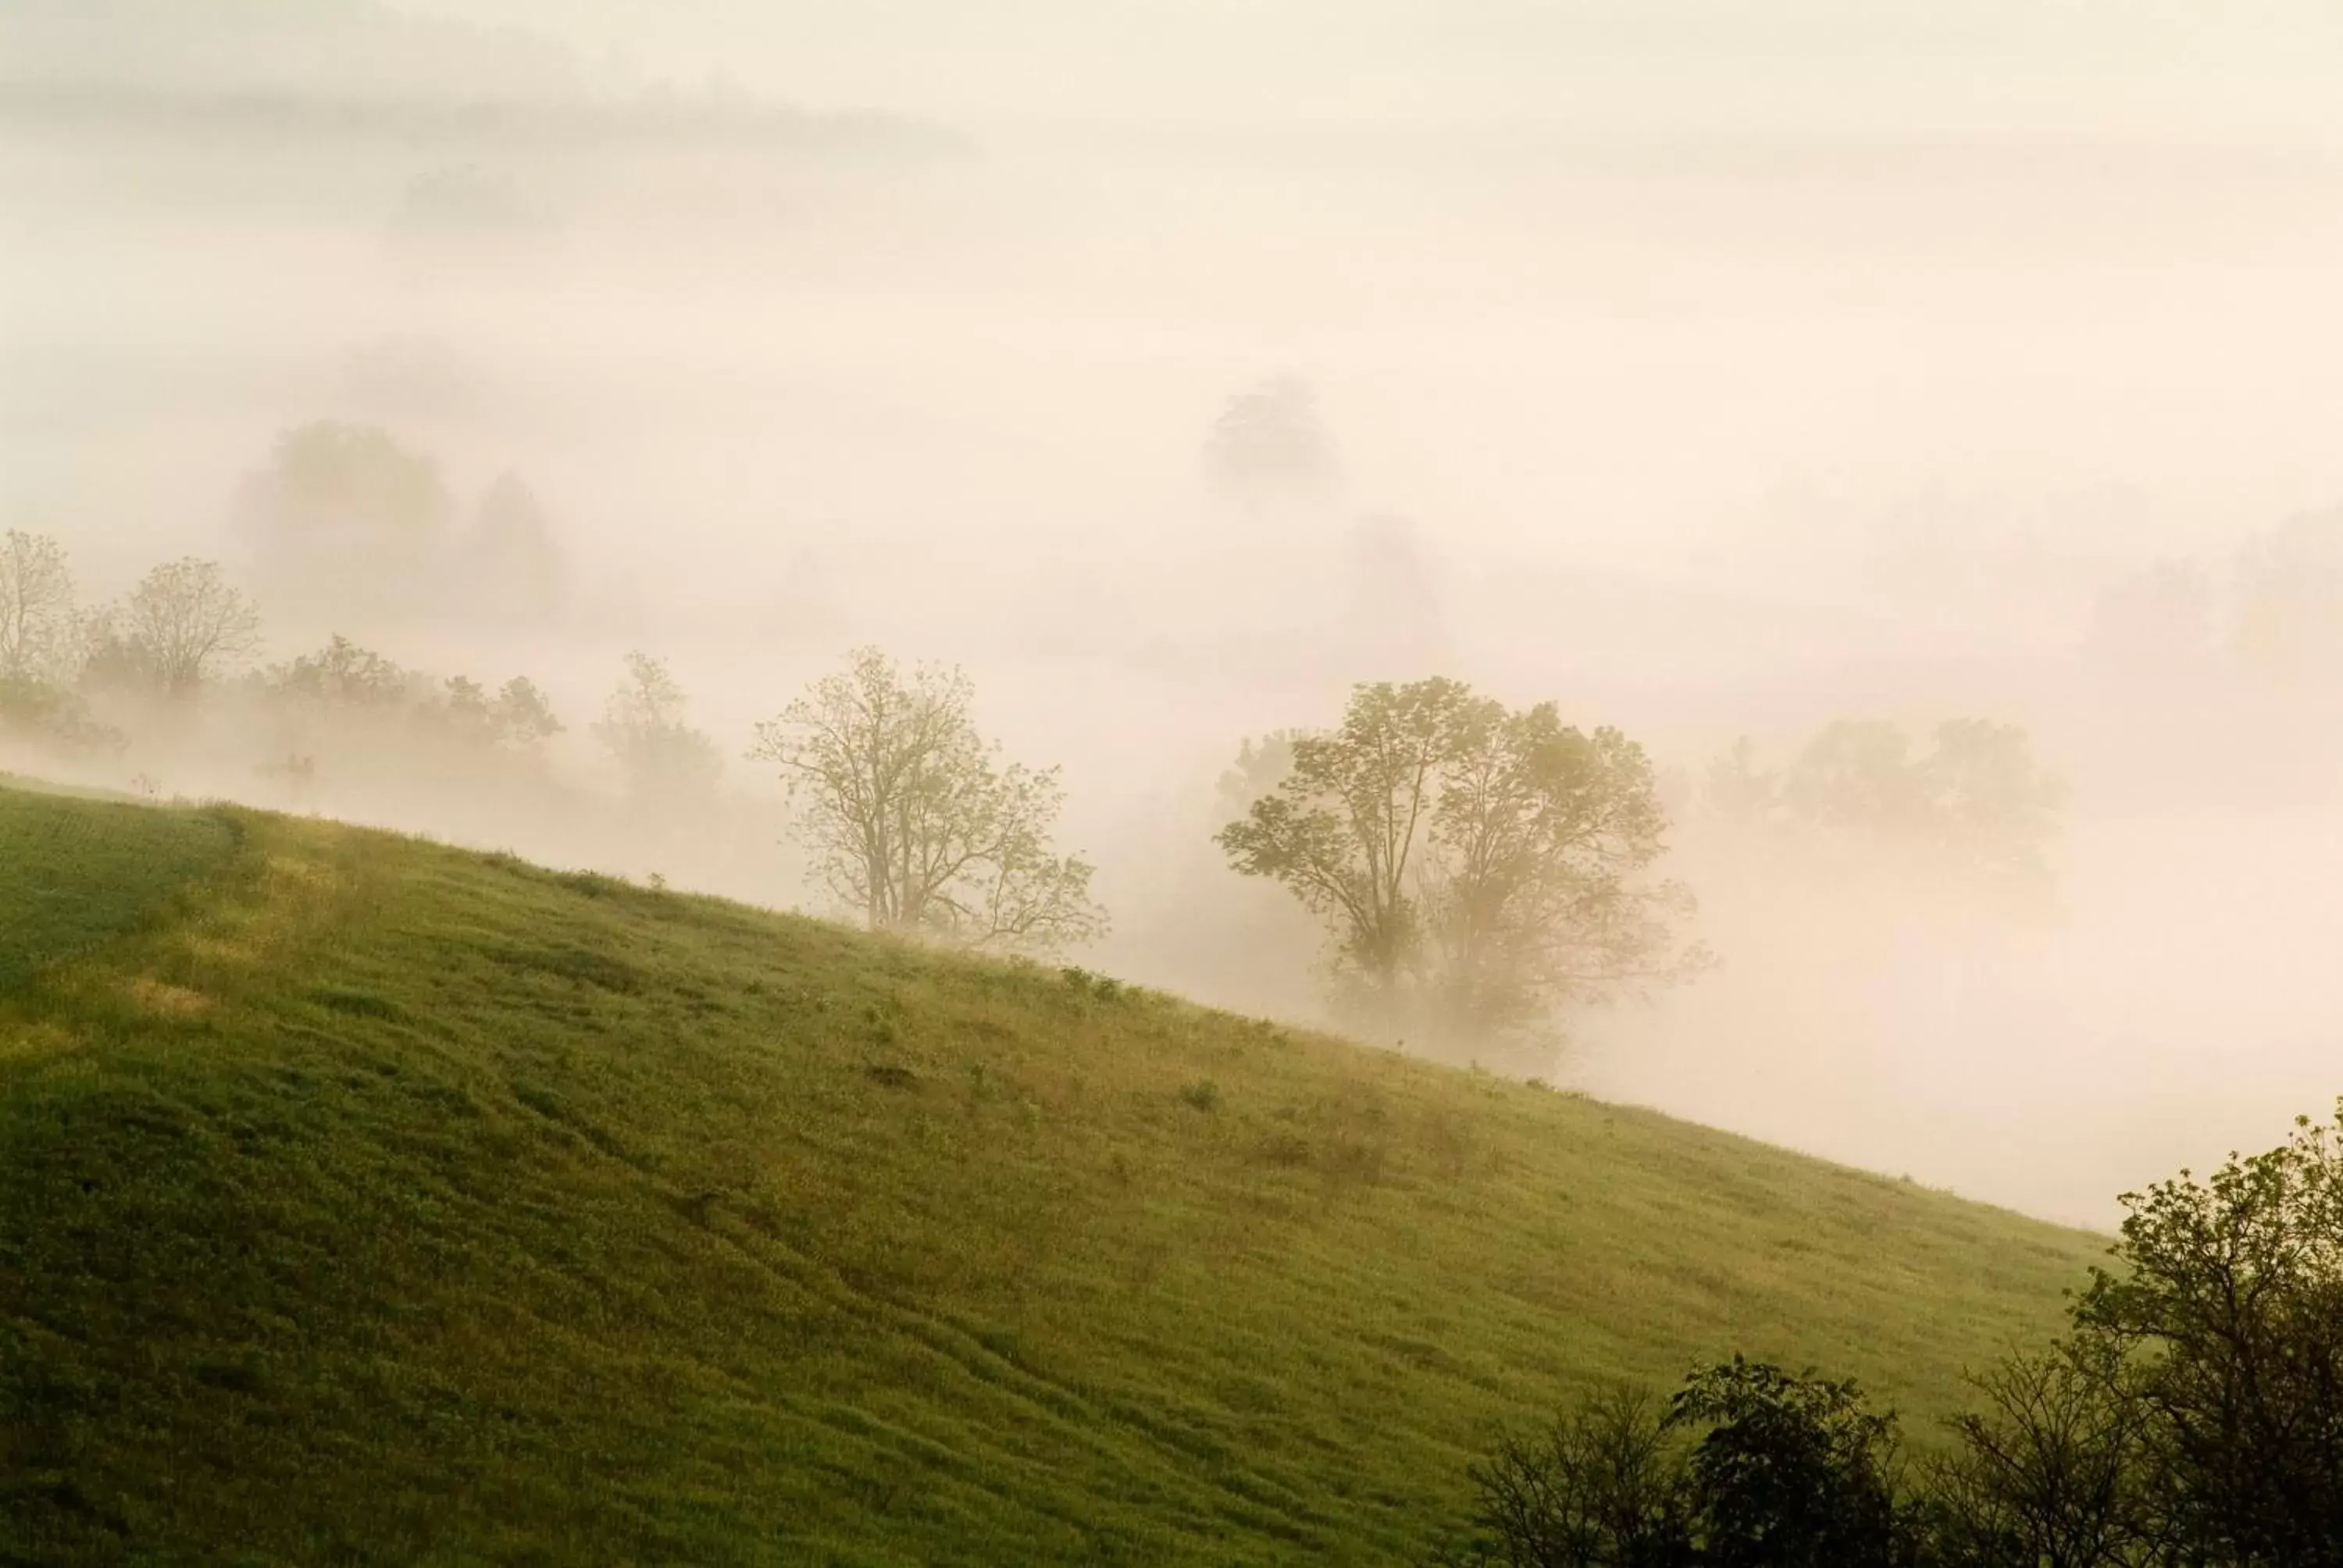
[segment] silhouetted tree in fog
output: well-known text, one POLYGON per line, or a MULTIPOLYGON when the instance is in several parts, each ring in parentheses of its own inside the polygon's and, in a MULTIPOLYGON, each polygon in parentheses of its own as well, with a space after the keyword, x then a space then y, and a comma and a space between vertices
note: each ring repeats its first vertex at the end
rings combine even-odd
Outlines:
POLYGON ((1381 1027, 1417 1028, 1449 1047, 1491 1042, 1632 981, 1679 979, 1703 957, 1676 950, 1674 927, 1693 906, 1684 889, 1644 875, 1662 852, 1665 822, 1655 799, 1653 770, 1642 749, 1614 729, 1584 732, 1563 724, 1551 703, 1513 712, 1452 679, 1357 687, 1337 731, 1293 739, 1287 777, 1216 836, 1235 870, 1280 881, 1325 923, 1345 1003, 1381 1027))
POLYGON ((1215 420, 1203 446, 1203 460, 1208 476, 1223 489, 1251 498, 1316 491, 1332 484, 1338 467, 1332 442, 1322 424, 1312 388, 1296 377, 1277 377, 1230 398, 1215 420))
POLYGON ((245 596, 228 585, 217 563, 186 558, 157 567, 141 581, 107 623, 112 657, 168 695, 185 698, 256 652, 260 644, 258 612, 245 596))
POLYGON ((499 476, 482 496, 465 545, 464 583, 479 607, 506 620, 514 617, 540 618, 553 611, 560 601, 565 568, 549 515, 537 495, 518 476, 508 473, 499 476))
POLYGON ((704 802, 713 792, 723 766, 722 754, 712 739, 686 723, 688 699, 661 660, 638 650, 626 656, 626 677, 607 700, 602 719, 593 730, 619 768, 629 800, 642 806, 664 808, 704 802))
POLYGON ((2237 558, 2232 642, 2237 659, 2248 669, 2268 677, 2332 681, 2343 673, 2343 508, 2298 516, 2251 540, 2237 558))
POLYGON ((831 893, 874 929, 930 935, 968 945, 1049 950, 1103 935, 1107 916, 1087 895, 1093 869, 1085 859, 1054 853, 1048 839, 1062 799, 1055 769, 999 765, 996 748, 980 736, 972 719, 973 688, 963 674, 922 667, 906 676, 876 648, 852 654, 847 669, 820 680, 775 719, 758 725, 752 758, 778 764, 790 793, 798 834, 831 893))
POLYGON ((2019 1353, 1971 1380, 1987 1407, 1956 1418, 1959 1447, 1929 1467, 1924 1503, 1946 1568, 2123 1568, 2152 1561, 2151 1550, 2161 1536, 2153 1421, 2136 1372, 2102 1336, 2067 1342, 2038 1353, 2019 1353))
POLYGON ((289 429, 277 437, 267 463, 245 479, 237 497, 236 515, 253 542, 257 579, 274 599, 320 616, 377 618, 443 604, 450 573, 452 498, 437 461, 377 426, 317 420, 289 429))
POLYGON ((2116 1270, 2099 1270, 2073 1312, 2077 1332, 2119 1350, 2152 1418, 2149 1441, 2162 1508, 2176 1539, 2219 1562, 2291 1568, 2343 1564, 2343 1104, 2324 1127, 2302 1118, 2288 1142, 2259 1156, 2231 1158, 2201 1182, 2188 1172, 2127 1197, 2116 1270))
POLYGON ((2022 900, 2039 898, 2050 884, 2049 850, 2058 830, 2065 786, 2036 759, 2026 731, 2014 725, 1965 718, 1939 725, 1924 752, 1900 727, 1885 719, 1836 720, 1820 729, 1785 769, 1775 772, 1758 766, 1756 749, 1745 737, 1710 764, 1703 782, 1702 799, 1713 819, 1742 835, 1772 835, 1801 869, 1883 870, 1903 884, 1914 875, 1957 882, 2022 900))
POLYGON ((1690 1438, 1671 1420, 1665 1403, 1624 1387, 1596 1394, 1539 1433, 1501 1435, 1494 1452, 1469 1471, 1477 1499, 1475 1540, 1455 1560, 1496 1568, 1683 1568, 1697 1561, 1694 1549, 1694 1499, 1684 1456, 1690 1438))
POLYGON ((525 676, 510 678, 493 695, 468 678, 457 677, 445 681, 440 703, 459 735, 484 745, 520 751, 531 751, 564 729, 542 690, 525 676))
POLYGON ((55 680, 62 672, 58 667, 68 658, 74 637, 74 584, 63 549, 54 538, 11 530, 0 538, 0 678, 55 680))

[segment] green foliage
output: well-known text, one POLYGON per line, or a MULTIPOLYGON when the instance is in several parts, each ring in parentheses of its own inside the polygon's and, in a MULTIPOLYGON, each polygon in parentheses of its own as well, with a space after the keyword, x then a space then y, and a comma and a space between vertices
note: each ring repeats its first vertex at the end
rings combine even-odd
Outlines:
POLYGON ((2073 1313, 2082 1343, 2101 1348, 2109 1395, 2145 1401, 2160 1510, 2180 1541, 2248 1565, 2343 1563, 2343 1102, 2330 1124, 2302 1119, 2288 1142, 2260 1155, 2231 1159, 2202 1182, 2188 1172, 2127 1197, 2117 1271, 2098 1270, 2073 1313))
POLYGON ((1889 1568, 1913 1559, 1916 1543, 1897 1501, 1895 1468, 1897 1442, 1894 1415, 1869 1410, 1855 1382, 1795 1375, 1736 1357, 1694 1374, 1671 1402, 1671 1424, 1706 1427, 1689 1454, 1687 1475, 1700 1523, 1701 1562, 1720 1568, 1889 1568))
POLYGON ((1692 1568, 2327 1568, 2343 1562, 2343 1103, 2331 1127, 2302 1121, 2285 1146, 2246 1160, 2235 1156, 2203 1183, 2189 1173, 2128 1197, 2117 1271, 2099 1269, 2071 1311, 2073 1335, 2040 1352, 2014 1354, 1970 1382, 1986 1403, 1951 1422, 1958 1446, 1932 1459, 1917 1489, 1905 1490, 1893 1416, 1869 1411, 1853 1382, 1795 1377, 1740 1357, 1692 1376, 1660 1422, 1624 1404, 1588 1403, 1540 1441, 1508 1436, 1472 1473, 1480 1499, 1468 1560, 1515 1568, 1591 1568, 1631 1563, 1692 1568), (1654 1526, 1674 1521, 1679 1498, 1689 1523, 1655 1557, 1643 1553, 1654 1526), (1705 1429, 1677 1459, 1662 1442, 1671 1429, 1705 1429))
POLYGON ((1054 854, 1049 839, 1063 798, 1055 769, 999 765, 996 749, 974 728, 972 684, 959 671, 918 668, 907 678, 879 648, 853 652, 845 670, 820 680, 775 719, 759 724, 751 758, 779 765, 796 810, 795 830, 832 896, 870 928, 1006 950, 1050 951, 1094 940, 1107 930, 1107 914, 1088 897, 1093 868, 1081 858, 1054 854))
POLYGON ((1540 1092, 1141 995, 1079 1006, 1057 972, 937 954, 820 924, 308 820, 75 804, 0 791, 0 902, 12 932, 49 930, 56 884, 106 910, 0 1005, 0 1554, 69 1561, 1202 1563, 1420 1561, 1462 1498, 1462 1466, 1490 1425, 1529 1418, 1553 1388, 1664 1377, 1736 1342, 1787 1362, 1838 1355, 1910 1410, 1949 1414, 1963 1364, 2056 1321, 2058 1289, 2101 1241, 1636 1111, 1540 1092), (1202 1080, 1222 1090, 1209 1116, 1176 1098, 1202 1080))
POLYGON ((1478 1504, 1465 1561, 1495 1568, 1905 1568, 1923 1562, 1920 1517, 1899 1500, 1896 1424, 1893 1415, 1870 1410, 1855 1383, 1799 1375, 1737 1356, 1692 1373, 1664 1410, 1642 1394, 1624 1389, 1596 1394, 1537 1436, 1504 1435, 1491 1458, 1472 1467, 1478 1504))
POLYGON ((1692 907, 1684 889, 1643 875, 1661 853, 1665 824, 1645 754, 1617 730, 1566 728, 1551 703, 1514 712, 1451 679, 1356 687, 1338 731, 1293 739, 1283 780, 1216 836, 1235 870, 1280 881, 1326 924, 1348 1003, 1382 1029, 1412 1029, 1452 1048, 1498 1040, 1630 982, 1675 978, 1699 960, 1674 951, 1674 926, 1692 907))

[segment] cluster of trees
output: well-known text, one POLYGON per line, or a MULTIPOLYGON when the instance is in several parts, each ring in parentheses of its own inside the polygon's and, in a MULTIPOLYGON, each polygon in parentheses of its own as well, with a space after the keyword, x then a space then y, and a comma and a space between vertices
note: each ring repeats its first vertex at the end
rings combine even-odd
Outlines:
POLYGON ((2067 1335, 1973 1379, 1982 1407, 1956 1420, 1945 1452, 1908 1461, 1892 1412, 1871 1410, 1855 1385, 1736 1360, 1694 1373, 1668 1402, 1623 1390, 1591 1398, 1540 1432, 1508 1435, 1472 1473, 1479 1506, 1455 1562, 1517 1568, 2330 1568, 2343 1562, 2343 1104, 2331 1125, 2303 1121, 2282 1147, 2129 1195, 2114 1270, 2100 1269, 2072 1303, 2067 1335))
POLYGON ((2225 658, 2243 672, 2275 681, 2329 681, 2343 669, 2343 507, 2296 515, 2243 541, 2224 580, 2198 562, 2167 559, 2108 586, 2096 605, 2086 646, 2103 663, 2127 670, 2164 675, 2225 658))
MULTIPOLYGON (((1711 960, 1685 933, 1696 906, 1684 886, 1658 873, 1671 823, 1645 751, 1616 729, 1568 726, 1552 702, 1513 709, 1454 679, 1360 685, 1335 727, 1249 742, 1223 789, 1232 816, 1215 838, 1233 870, 1283 889, 1323 940, 1332 1002, 1344 1023, 1446 1055, 1544 1061, 1574 1009, 1699 972, 1711 960)), ((321 751, 358 777, 423 772, 541 777, 544 747, 565 728, 536 682, 427 677, 337 635, 317 651, 257 672, 258 610, 215 563, 188 559, 158 566, 119 605, 84 614, 55 541, 12 533, 0 549, 0 737, 81 749, 121 743, 90 705, 127 692, 176 706, 210 689, 234 691, 272 723, 267 766, 314 789, 321 751)), ((868 648, 756 730, 747 758, 772 767, 789 789, 794 835, 824 891, 870 927, 972 946, 1054 950, 1096 939, 1108 922, 1090 893, 1093 866, 1051 842, 1064 795, 1057 771, 1005 760, 975 726, 973 688, 958 670, 901 668, 868 648)), ((1810 861, 1825 839, 1876 861, 1887 843, 1916 844, 1997 886, 2039 883, 2059 793, 2016 728, 1964 720, 1941 727, 1925 752, 1891 724, 1830 725, 1778 772, 1762 769, 1746 741, 1711 769, 1704 794, 1710 818, 1795 839, 1810 861)), ((246 515, 307 549, 357 530, 382 549, 429 533, 446 496, 431 464, 367 429, 317 425, 290 434, 244 494, 246 515)), ((659 659, 638 651, 590 732, 617 769, 625 799, 657 838, 707 817, 718 799, 725 749, 689 721, 689 698, 659 659)), ((539 537, 530 502, 499 487, 484 503, 480 529, 508 510, 516 540, 539 537)))
POLYGON ((1277 497, 1321 495, 1336 484, 1341 471, 1337 448, 1320 415, 1312 388, 1298 377, 1276 377, 1228 399, 1207 433, 1201 455, 1207 480, 1222 492, 1254 505, 1277 497))
POLYGON ((1649 873, 1664 849, 1665 820, 1649 758, 1617 729, 1568 727, 1551 702, 1514 710, 1452 679, 1357 687, 1338 728, 1325 733, 1280 734, 1240 754, 1242 773, 1267 788, 1216 837, 1234 870, 1282 884, 1324 928, 1339 1007, 1362 1025, 1409 1033, 1443 1050, 1531 1040, 1563 1010, 1637 982, 1674 980, 1700 967, 1705 955, 1681 946, 1677 928, 1694 905, 1684 888, 1649 873))
MULTIPOLYGON (((565 729, 542 689, 523 675, 492 687, 465 676, 436 678, 337 634, 320 649, 256 671, 259 613, 215 563, 184 559, 155 568, 118 607, 81 614, 64 553, 54 540, 15 532, 0 541, 0 738, 55 749, 120 748, 126 738, 93 719, 90 698, 134 692, 185 708, 207 690, 241 702, 267 726, 267 771, 307 800, 320 789, 319 753, 376 784, 414 772, 540 771, 544 745, 565 729)), ((906 672, 876 648, 864 648, 756 731, 749 759, 776 766, 793 803, 792 829, 828 892, 872 928, 970 947, 1052 950, 1102 936, 1108 919, 1090 895, 1092 865, 1051 843, 1064 793, 1056 770, 1006 762, 975 726, 973 686, 961 672, 922 667, 906 672)), ((623 798, 640 823, 659 829, 704 817, 716 804, 725 756, 718 741, 689 722, 689 698, 660 659, 637 650, 590 731, 618 772, 623 798)), ((402 480, 377 465, 388 494, 427 486, 420 469, 402 480)))
POLYGON ((1898 878, 1962 885, 2013 901, 2038 900, 2050 882, 2049 851, 2058 829, 2065 786, 2034 757, 2028 734, 2018 726, 1964 718, 1937 726, 1926 749, 1889 720, 1837 720, 1822 728, 1778 769, 1763 767, 1755 743, 1745 738, 1711 762, 1700 788, 1701 803, 1711 821, 1749 842, 1772 843, 1807 874, 1870 867, 1898 878))
POLYGON ((116 743, 119 736, 94 719, 85 695, 92 690, 137 686, 169 697, 185 697, 256 650, 259 618, 249 600, 228 584, 216 563, 185 558, 156 567, 119 603, 92 610, 82 609, 65 555, 55 539, 14 530, 0 538, 0 733, 69 749, 116 743))
POLYGON ((453 611, 492 615, 500 622, 545 618, 558 608, 565 592, 567 568, 547 507, 520 477, 506 472, 481 492, 465 520, 437 461, 377 426, 317 420, 283 432, 266 463, 246 478, 236 498, 235 520, 253 543, 260 586, 273 595, 293 597, 327 617, 357 616, 376 622, 427 605, 436 616, 453 611))

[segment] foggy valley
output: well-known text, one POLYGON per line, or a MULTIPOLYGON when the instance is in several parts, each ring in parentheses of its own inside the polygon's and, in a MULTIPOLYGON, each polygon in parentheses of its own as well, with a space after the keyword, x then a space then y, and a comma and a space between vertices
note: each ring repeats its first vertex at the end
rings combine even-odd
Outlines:
POLYGON ((1697 1122, 2066 1225, 2111 1229, 2119 1194, 2257 1146, 2343 1091, 2343 375, 2333 279, 2343 271, 2343 20, 2313 5, 1869 4, 1177 3, 811 5, 527 0, 0 1, 0 587, 70 586, 0 629, 0 770, 70 786, 338 818, 572 870, 906 931, 1697 1122), (1499 997, 1437 1010, 1485 974, 1427 913, 1470 873, 1425 845, 1387 931, 1324 891, 1305 831, 1255 801, 1344 801, 1332 736, 1371 682, 1426 704, 1454 680, 1453 782, 1553 718, 1580 789, 1619 790, 1614 859, 1570 872, 1579 945, 1499 997), (1024 902, 892 914, 820 822, 841 681, 925 702, 953 668, 994 865, 1024 902), (197 602, 229 608, 184 673, 162 651, 197 602))
MULTIPOLYGON (((2335 737, 2343 625, 2343 474, 2330 437, 2343 377, 2317 345, 2343 226, 2331 141, 2153 134, 1961 139, 1855 126, 1674 135, 1583 112, 1509 136, 1503 120, 1407 122, 1091 126, 779 118, 787 105, 688 81, 664 133, 590 75, 490 116, 454 69, 297 98, 226 15, 137 81, 51 80, 28 47, 8 71, 5 518, 63 544, 85 600, 112 599, 162 558, 216 558, 257 598, 263 669, 343 635, 420 671, 527 673, 565 722, 548 764, 578 791, 565 815, 468 827, 426 781, 372 789, 320 757, 322 809, 779 905, 818 907, 773 830, 775 780, 742 759, 748 729, 854 645, 963 665, 1011 756, 1064 766, 1064 839, 1093 858, 1116 931, 1083 961, 1230 1005, 1307 1019, 1318 1005, 1307 930, 1271 958, 1228 925, 1245 900, 1212 846, 1215 779, 1248 736, 1329 723, 1351 682, 1448 674, 1633 735, 1681 782, 1745 734, 1779 760, 1832 719, 2015 722, 2069 789, 2055 844, 2056 910, 2026 926, 1934 926, 1920 890, 1853 942, 1822 900, 1702 875, 1697 801, 1680 795, 1672 872, 1692 884, 1722 966, 1686 988, 1573 1022, 1563 1079, 2039 1212, 2104 1221, 2110 1193, 2327 1093, 2343 996, 2326 954, 2342 855, 2335 737), (270 584, 235 498, 284 432, 317 420, 380 429, 442 476, 451 520, 505 473, 541 503, 560 584, 540 613, 336 578, 270 584), (657 854, 610 825, 608 766, 588 730, 630 648, 667 660, 723 755, 727 820, 687 825, 657 854), (1224 404, 1282 376, 1312 391, 1331 450, 1322 487, 1262 498, 1215 490, 1200 455, 1224 404), (2188 574, 2179 601, 2124 615, 2126 588, 2160 568, 2188 574), (2050 1163, 2006 1158, 2054 1124, 2077 1132, 2050 1163), (2255 615, 2289 618, 2266 655, 2249 642, 2255 615)), ((259 735, 212 733, 176 746, 131 726, 124 752, 75 759, 75 777, 272 803, 259 735)), ((137 7, 32 7, 19 43, 71 42, 142 25, 137 7)), ((453 25, 437 45, 468 65, 501 36, 453 25)))

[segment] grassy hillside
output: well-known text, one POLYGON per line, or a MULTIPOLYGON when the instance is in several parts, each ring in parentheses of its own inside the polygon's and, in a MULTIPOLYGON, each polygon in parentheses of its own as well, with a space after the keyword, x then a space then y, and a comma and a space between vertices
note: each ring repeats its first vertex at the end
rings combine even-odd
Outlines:
POLYGON ((135 926, 177 888, 216 867, 234 841, 226 824, 214 818, 146 809, 135 805, 10 790, 0 810, 0 993, 24 986, 38 970, 135 926))
POLYGON ((0 992, 0 1560, 1127 1563, 1416 1561, 1462 1495, 1462 1466, 1496 1421, 1534 1413, 1593 1376, 1674 1377, 1733 1349, 1854 1372, 1900 1403, 1921 1432, 1956 1398, 1960 1368, 2053 1322, 2095 1240, 1664 1119, 1363 1050, 1054 971, 946 960, 818 924, 310 821, 66 801, 0 789, 0 925, 19 958, 0 992))

